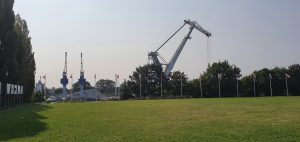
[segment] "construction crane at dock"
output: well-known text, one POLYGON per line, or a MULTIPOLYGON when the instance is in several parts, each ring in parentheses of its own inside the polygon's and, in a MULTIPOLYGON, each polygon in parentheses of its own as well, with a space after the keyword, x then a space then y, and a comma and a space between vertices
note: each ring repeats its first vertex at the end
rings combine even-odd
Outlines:
POLYGON ((82 54, 81 52, 81 64, 80 77, 78 81, 78 82, 80 86, 80 96, 84 96, 84 94, 83 90, 86 83, 86 79, 84 77, 83 63, 83 59, 82 54))
MULTIPOLYGON (((199 31, 209 38, 212 34, 209 32, 203 29, 196 21, 184 20, 184 24, 173 34, 172 34, 170 38, 169 38, 156 50, 148 54, 148 59, 152 61, 153 64, 160 65, 165 65, 164 75, 167 76, 169 76, 177 60, 185 45, 189 38, 190 40, 191 38, 190 36, 192 32, 195 29, 199 31), (169 62, 166 62, 159 53, 158 51, 171 39, 186 25, 189 25, 189 31, 182 41, 174 54, 169 62), (163 63, 162 64, 158 58, 159 57, 163 63)), ((210 56, 209 54, 208 56, 210 56)))
POLYGON ((67 52, 65 52, 65 64, 63 72, 61 81, 60 81, 63 87, 63 95, 66 96, 67 94, 67 88, 66 87, 68 83, 67 72, 67 52))

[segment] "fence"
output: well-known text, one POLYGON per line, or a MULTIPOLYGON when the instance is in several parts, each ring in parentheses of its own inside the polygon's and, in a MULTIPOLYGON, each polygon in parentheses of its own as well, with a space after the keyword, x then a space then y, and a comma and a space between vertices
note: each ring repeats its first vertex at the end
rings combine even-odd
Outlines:
POLYGON ((4 83, 0 82, 0 109, 4 109, 14 107, 21 104, 23 101, 23 86, 19 85, 4 83))

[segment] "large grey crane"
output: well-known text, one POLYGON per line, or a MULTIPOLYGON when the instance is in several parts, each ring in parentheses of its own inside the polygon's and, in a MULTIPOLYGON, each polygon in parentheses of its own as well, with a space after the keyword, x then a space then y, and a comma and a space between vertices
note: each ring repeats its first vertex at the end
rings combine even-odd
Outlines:
POLYGON ((187 41, 187 40, 191 38, 190 36, 193 30, 196 29, 208 37, 212 36, 211 35, 211 33, 203 29, 196 21, 184 20, 184 24, 173 34, 172 34, 170 38, 169 38, 156 50, 148 54, 148 58, 152 60, 153 64, 161 65, 165 65, 166 66, 164 72, 165 76, 169 76, 179 56, 187 41), (190 26, 188 34, 186 35, 182 41, 171 59, 168 64, 165 60, 164 60, 158 52, 164 45, 180 31, 185 25, 189 25, 190 26), (159 56, 160 58, 164 63, 161 63, 158 58, 159 56))

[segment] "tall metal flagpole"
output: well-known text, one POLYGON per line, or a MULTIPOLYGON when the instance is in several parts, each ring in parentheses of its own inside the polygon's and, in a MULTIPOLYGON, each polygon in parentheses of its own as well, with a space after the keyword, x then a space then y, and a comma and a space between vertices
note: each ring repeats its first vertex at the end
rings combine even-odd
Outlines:
POLYGON ((272 96, 272 82, 271 84, 272 80, 272 77, 270 73, 269 72, 269 76, 270 88, 270 96, 272 96))
POLYGON ((221 98, 220 83, 221 78, 221 74, 218 74, 218 81, 219 93, 219 98, 221 98))
POLYGON ((161 74, 161 97, 162 95, 162 91, 163 93, 162 89, 163 91, 162 84, 162 71, 161 74))
POLYGON ((70 77, 71 79, 71 100, 72 102, 73 94, 73 75, 72 73, 70 77))
POLYGON ((201 80, 202 76, 201 73, 199 78, 200 86, 200 90, 201 98, 203 97, 202 94, 203 96, 202 91, 202 85, 201 80))
POLYGON ((287 80, 288 78, 287 73, 285 79, 286 77, 286 89, 287 91, 286 92, 288 97, 288 84, 287 80))
POLYGON ((254 87, 254 97, 256 97, 256 82, 255 84, 256 80, 256 77, 254 73, 253 75, 254 87))
POLYGON ((182 92, 182 74, 180 74, 180 78, 181 88, 181 93, 180 91, 181 95, 180 93, 181 97, 183 93, 182 92))
POLYGON ((237 94, 237 98, 239 95, 239 78, 238 77, 236 78, 237 82, 237 89, 236 87, 237 94))
POLYGON ((287 77, 286 78, 286 83, 287 95, 288 97, 288 88, 287 77))
POLYGON ((46 81, 46 73, 44 76, 45 83, 44 84, 44 93, 46 97, 47 94, 46 81))
POLYGON ((95 101, 97 102, 97 91, 96 78, 96 72, 94 78, 95 76, 95 98, 96 100, 95 101))
POLYGON ((141 93, 141 74, 139 74, 139 81, 140 89, 139 87, 140 91, 140 100, 142 98, 141 93))

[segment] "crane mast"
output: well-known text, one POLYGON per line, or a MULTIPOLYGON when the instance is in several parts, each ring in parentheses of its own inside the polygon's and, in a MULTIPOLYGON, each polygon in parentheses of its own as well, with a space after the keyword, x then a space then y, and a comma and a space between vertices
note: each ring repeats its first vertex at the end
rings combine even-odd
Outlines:
POLYGON ((169 76, 177 60, 185 45, 189 38, 190 40, 191 38, 190 36, 192 32, 195 29, 199 31, 208 37, 212 36, 211 35, 211 33, 203 29, 196 21, 184 20, 184 24, 173 34, 172 34, 170 38, 169 38, 156 50, 148 54, 149 59, 151 59, 153 64, 161 65, 165 65, 166 66, 164 72, 165 76, 169 76), (158 52, 164 45, 180 31, 185 25, 190 25, 189 31, 188 33, 184 38, 178 47, 171 59, 168 63, 162 58, 158 52), (158 58, 159 56, 164 63, 161 63, 158 58))
POLYGON ((68 83, 67 72, 67 52, 65 52, 65 64, 62 76, 62 79, 60 81, 63 87, 63 95, 66 96, 67 95, 67 91, 66 87, 68 83))
POLYGON ((83 90, 86 83, 86 79, 84 77, 83 63, 83 59, 82 54, 81 52, 81 64, 80 77, 78 81, 78 82, 80 86, 80 96, 84 96, 84 94, 83 90))
POLYGON ((67 75, 67 52, 65 52, 65 64, 63 72, 63 76, 66 75, 67 75))

